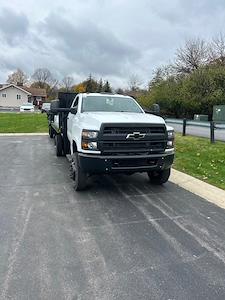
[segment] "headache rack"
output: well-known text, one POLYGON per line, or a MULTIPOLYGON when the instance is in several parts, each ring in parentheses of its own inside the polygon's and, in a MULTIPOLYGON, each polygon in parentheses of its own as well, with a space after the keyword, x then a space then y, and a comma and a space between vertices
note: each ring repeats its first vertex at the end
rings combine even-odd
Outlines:
POLYGON ((67 154, 70 152, 70 145, 67 136, 67 119, 72 103, 75 98, 77 94, 78 93, 66 92, 59 92, 58 95, 58 99, 52 101, 51 104, 50 110, 48 113, 48 122, 50 127, 54 128, 55 132, 56 132, 62 136, 63 142, 64 153, 67 154), (58 122, 59 123, 55 124, 54 119, 57 114, 58 116, 58 122))

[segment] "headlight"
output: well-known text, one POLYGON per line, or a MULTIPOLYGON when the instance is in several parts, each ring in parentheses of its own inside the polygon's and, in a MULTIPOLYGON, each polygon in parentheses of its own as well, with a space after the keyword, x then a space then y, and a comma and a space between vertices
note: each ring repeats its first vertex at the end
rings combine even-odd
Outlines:
POLYGON ((168 131, 167 130, 168 138, 169 140, 174 139, 174 131, 172 130, 168 131))
POLYGON ((82 138, 85 139, 96 139, 98 135, 98 131, 84 130, 82 132, 82 138))
POLYGON ((168 132, 167 130, 168 139, 167 144, 167 148, 174 148, 174 143, 175 135, 173 130, 169 130, 168 132))
POLYGON ((82 133, 82 140, 81 145, 82 149, 87 150, 98 150, 98 145, 96 140, 98 136, 98 131, 88 130, 83 130, 82 133))

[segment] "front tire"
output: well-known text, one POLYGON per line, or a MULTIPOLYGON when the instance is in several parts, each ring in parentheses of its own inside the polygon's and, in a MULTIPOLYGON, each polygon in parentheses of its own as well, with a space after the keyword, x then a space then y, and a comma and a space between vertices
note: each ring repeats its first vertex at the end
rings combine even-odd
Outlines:
POLYGON ((148 175, 151 183, 157 185, 161 185, 167 182, 170 176, 171 171, 170 167, 169 169, 162 170, 160 171, 156 171, 148 172, 148 175))
POLYGON ((63 156, 63 140, 61 135, 60 134, 56 134, 55 136, 56 152, 56 156, 61 157, 59 156, 63 156))
POLYGON ((79 163, 78 156, 77 152, 72 155, 72 164, 71 166, 72 176, 71 176, 74 181, 74 188, 76 191, 80 191, 85 189, 87 185, 87 175, 82 168, 79 163))

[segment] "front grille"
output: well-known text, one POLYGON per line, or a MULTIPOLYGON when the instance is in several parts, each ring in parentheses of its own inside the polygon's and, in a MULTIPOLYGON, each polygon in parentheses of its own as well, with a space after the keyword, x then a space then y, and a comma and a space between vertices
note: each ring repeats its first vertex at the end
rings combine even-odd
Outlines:
POLYGON ((161 127, 156 126, 158 127, 152 126, 154 127, 140 127, 136 128, 132 127, 105 127, 104 130, 103 134, 106 135, 124 134, 127 134, 132 133, 135 131, 137 131, 141 133, 156 134, 160 133, 164 134, 165 130, 164 127, 160 126, 161 127))
POLYGON ((166 147, 167 139, 166 129, 165 125, 152 124, 148 125, 138 124, 133 126, 129 125, 121 125, 115 126, 104 125, 101 131, 100 138, 98 145, 103 154, 112 155, 148 155, 150 154, 164 152, 166 147), (132 137, 127 136, 131 135, 132 137))

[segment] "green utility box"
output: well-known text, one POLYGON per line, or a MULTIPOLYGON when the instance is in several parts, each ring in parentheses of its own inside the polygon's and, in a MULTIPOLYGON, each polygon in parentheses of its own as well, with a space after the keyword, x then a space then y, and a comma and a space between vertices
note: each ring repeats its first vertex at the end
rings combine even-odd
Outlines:
POLYGON ((208 115, 204 115, 196 114, 194 116, 194 120, 197 121, 208 121, 208 115))
POLYGON ((225 123, 225 105, 217 105, 213 107, 213 121, 219 123, 225 123))

